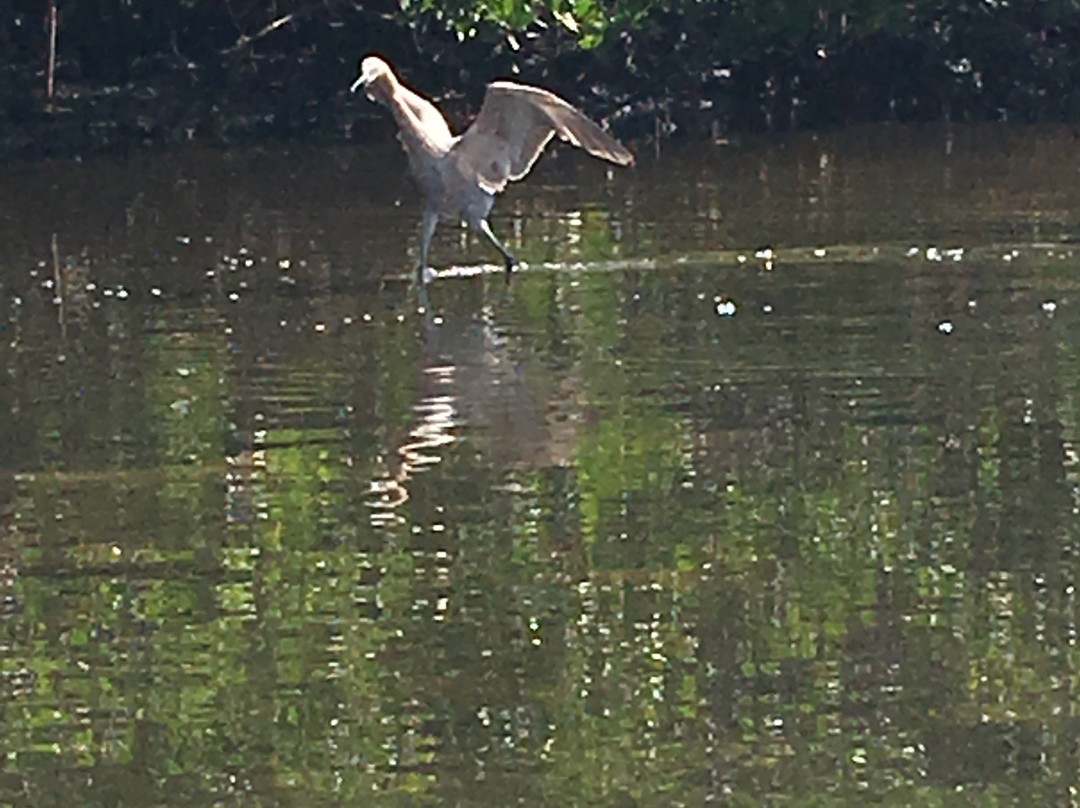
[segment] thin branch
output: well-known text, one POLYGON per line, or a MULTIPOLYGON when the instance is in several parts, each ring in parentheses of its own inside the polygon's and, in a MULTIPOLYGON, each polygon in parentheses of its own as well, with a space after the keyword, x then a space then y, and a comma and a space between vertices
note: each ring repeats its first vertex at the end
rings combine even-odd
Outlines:
POLYGON ((54 95, 54 79, 56 60, 57 36, 58 19, 57 18, 57 9, 54 0, 50 0, 48 4, 49 44, 48 53, 47 76, 47 98, 51 102, 54 95))
POLYGON ((293 12, 277 19, 267 25, 253 36, 242 35, 233 46, 223 50, 220 53, 225 56, 234 54, 243 48, 269 34, 292 21, 297 16, 297 12, 293 12))

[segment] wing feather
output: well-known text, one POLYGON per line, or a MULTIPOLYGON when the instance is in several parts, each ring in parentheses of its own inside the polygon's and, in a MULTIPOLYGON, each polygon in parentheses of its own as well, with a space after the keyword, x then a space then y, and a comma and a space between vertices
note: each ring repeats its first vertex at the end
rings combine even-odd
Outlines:
POLYGON ((556 95, 540 88, 504 81, 489 84, 482 107, 476 119, 451 149, 451 154, 463 171, 476 177, 481 187, 489 193, 501 192, 508 182, 519 180, 527 175, 549 141, 556 136, 598 157, 620 165, 633 164, 634 157, 626 148, 581 112, 556 95))

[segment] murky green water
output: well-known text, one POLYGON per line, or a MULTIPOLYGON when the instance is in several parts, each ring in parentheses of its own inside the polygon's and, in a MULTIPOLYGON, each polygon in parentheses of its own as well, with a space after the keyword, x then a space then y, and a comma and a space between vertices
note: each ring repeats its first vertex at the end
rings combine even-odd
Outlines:
POLYGON ((1080 723, 1077 629, 1080 367, 1080 251, 1064 240, 1080 222, 1079 143, 1065 130, 868 130, 644 156, 637 170, 615 172, 564 149, 498 204, 493 223, 529 267, 507 286, 484 245, 451 226, 440 229, 431 260, 444 271, 423 297, 412 284, 417 204, 396 147, 189 153, 11 167, 0 181, 0 761, 0 805, 598 805, 1069 805, 1077 802, 1080 723))

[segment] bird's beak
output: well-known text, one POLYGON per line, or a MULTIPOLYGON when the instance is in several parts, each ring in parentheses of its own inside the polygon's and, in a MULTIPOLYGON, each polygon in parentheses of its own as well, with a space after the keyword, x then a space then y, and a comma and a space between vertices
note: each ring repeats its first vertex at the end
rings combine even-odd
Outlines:
POLYGON ((378 71, 370 68, 362 71, 351 86, 350 91, 355 93, 362 88, 368 90, 367 95, 372 102, 377 100, 371 90, 374 86, 378 77, 378 71))

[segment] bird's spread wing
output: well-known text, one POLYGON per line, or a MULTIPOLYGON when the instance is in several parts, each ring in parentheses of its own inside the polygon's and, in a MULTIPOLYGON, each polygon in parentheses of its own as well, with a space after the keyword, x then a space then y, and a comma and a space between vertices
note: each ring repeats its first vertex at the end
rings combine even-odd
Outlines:
POLYGON ((527 174, 551 138, 555 135, 593 155, 621 165, 633 164, 633 154, 591 120, 564 100, 543 89, 499 80, 489 85, 478 117, 452 148, 451 153, 461 169, 477 177, 482 188, 490 193, 502 191, 508 181, 520 180, 527 174))

